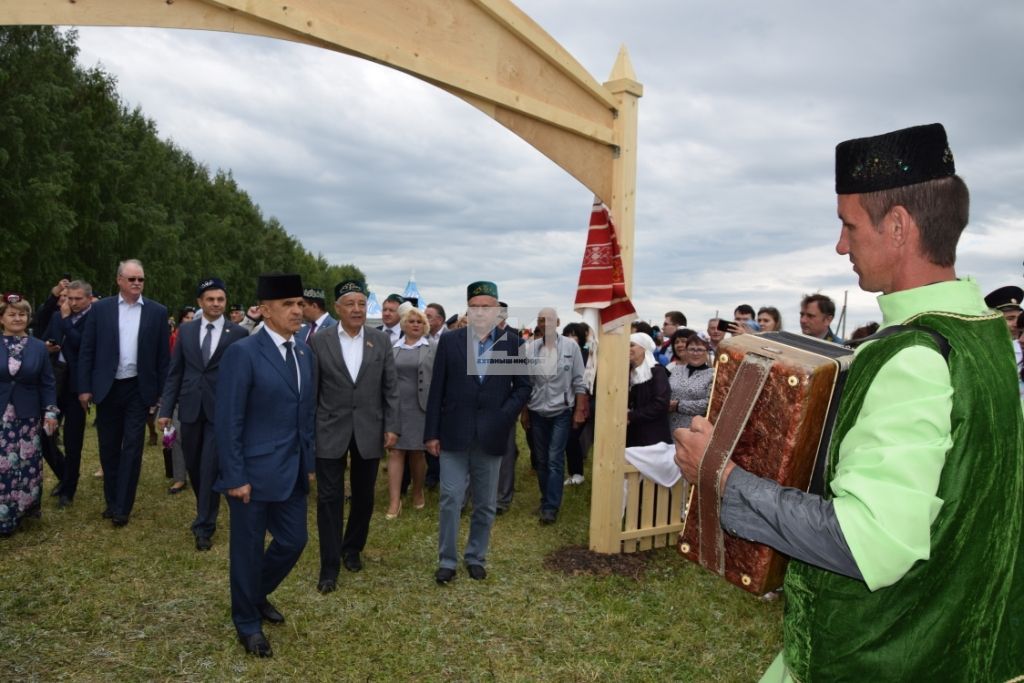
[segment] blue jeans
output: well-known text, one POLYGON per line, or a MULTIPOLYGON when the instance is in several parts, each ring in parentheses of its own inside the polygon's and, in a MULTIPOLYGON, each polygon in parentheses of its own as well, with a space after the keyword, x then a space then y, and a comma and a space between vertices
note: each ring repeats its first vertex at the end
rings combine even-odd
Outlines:
POLYGON ((485 565, 491 530, 495 517, 498 478, 502 457, 489 455, 480 450, 475 441, 467 451, 457 452, 442 450, 440 456, 439 564, 441 568, 455 569, 458 564, 457 542, 461 518, 461 511, 467 488, 467 478, 472 497, 473 507, 468 539, 464 553, 465 564, 485 565))
POLYGON ((544 416, 530 410, 530 424, 537 461, 537 474, 541 497, 541 511, 558 511, 562 502, 565 451, 571 427, 572 409, 568 409, 554 416, 544 416))

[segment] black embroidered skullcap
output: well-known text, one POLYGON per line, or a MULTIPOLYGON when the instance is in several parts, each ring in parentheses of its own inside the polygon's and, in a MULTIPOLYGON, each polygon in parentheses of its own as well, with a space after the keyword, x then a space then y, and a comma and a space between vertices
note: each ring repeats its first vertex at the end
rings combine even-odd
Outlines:
POLYGON ((942 124, 934 123, 900 130, 872 137, 849 140, 836 146, 836 160, 835 183, 836 193, 841 195, 867 193, 907 186, 954 175, 955 169, 953 156, 948 144, 946 133, 942 124))
POLYGON ((367 297, 369 293, 366 284, 362 280, 354 279, 349 279, 341 282, 336 285, 334 290, 335 294, 335 300, 339 299, 346 294, 355 293, 360 293, 367 297))
POLYGON ((303 298, 308 300, 317 301, 323 304, 325 301, 325 293, 323 289, 306 287, 303 292, 303 298))
POLYGON ((495 283, 488 281, 478 281, 470 284, 467 288, 467 300, 477 296, 488 296, 498 299, 498 289, 495 283))
POLYGON ((221 279, 214 277, 210 278, 207 278, 198 283, 196 290, 196 298, 201 297, 203 293, 209 290, 221 290, 226 293, 227 291, 225 283, 221 279))

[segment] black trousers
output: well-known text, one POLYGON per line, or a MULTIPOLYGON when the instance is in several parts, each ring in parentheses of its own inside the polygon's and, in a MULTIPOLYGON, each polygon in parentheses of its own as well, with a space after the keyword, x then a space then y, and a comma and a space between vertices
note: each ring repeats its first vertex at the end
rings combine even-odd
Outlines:
POLYGON ((60 486, 60 494, 72 500, 76 493, 80 477, 81 459, 86 423, 86 414, 78 400, 78 396, 66 391, 60 405, 63 420, 62 431, 64 450, 64 466, 60 486))
POLYGON ((143 405, 138 392, 137 378, 122 380, 115 380, 107 396, 97 407, 96 423, 101 464, 104 472, 103 485, 107 509, 114 515, 129 515, 133 509, 141 467, 148 411, 148 406, 143 405))
POLYGON ((365 548, 374 502, 374 490, 379 467, 379 459, 362 459, 353 436, 346 454, 337 459, 316 458, 317 496, 317 522, 320 550, 320 579, 336 579, 340 570, 342 556, 358 555, 365 548), (351 464, 350 482, 351 500, 349 519, 342 534, 344 518, 344 479, 346 467, 349 460, 351 464))
POLYGON ((210 538, 215 533, 221 495, 213 490, 213 485, 218 473, 218 462, 215 442, 214 425, 201 410, 198 421, 189 423, 181 422, 181 444, 189 479, 196 499, 196 515, 190 528, 196 537, 210 538))

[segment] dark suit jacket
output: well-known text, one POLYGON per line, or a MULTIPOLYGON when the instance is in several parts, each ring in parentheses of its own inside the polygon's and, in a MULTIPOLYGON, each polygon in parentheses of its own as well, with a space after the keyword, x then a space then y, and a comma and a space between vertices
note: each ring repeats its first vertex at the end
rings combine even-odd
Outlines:
POLYGON ((260 502, 280 502, 288 499, 298 482, 308 493, 308 474, 315 472, 314 427, 315 395, 312 354, 309 347, 298 341, 293 347, 301 377, 298 394, 288 378, 285 361, 265 329, 228 346, 220 362, 221 373, 217 381, 215 427, 219 467, 219 474, 213 489, 222 492, 248 484, 252 486, 251 499, 260 502))
MULTIPOLYGON (((530 395, 531 386, 525 374, 488 374, 482 383, 467 371, 467 342, 469 328, 463 328, 441 335, 435 356, 424 431, 424 440, 440 439, 441 449, 452 451, 465 451, 476 440, 483 452, 496 456, 504 455, 507 449, 509 432, 530 395)), ((507 356, 521 356, 520 337, 512 329, 507 329, 497 338, 493 350, 507 356)))
POLYGON ((228 347, 248 336, 248 332, 238 325, 226 320, 216 348, 212 352, 209 362, 204 367, 201 350, 201 341, 206 332, 206 322, 201 315, 193 320, 180 326, 161 400, 159 417, 171 417, 176 403, 178 407, 178 420, 189 423, 198 421, 201 415, 208 421, 213 421, 215 414, 216 387, 221 358, 228 347))
POLYGON ((671 397, 671 389, 668 379, 668 372, 662 365, 657 365, 651 369, 652 377, 649 381, 630 387, 628 397, 629 422, 627 426, 626 447, 653 445, 657 443, 672 443, 672 439, 668 413, 668 408, 671 397))
POLYGON ((57 405, 54 377, 48 351, 42 341, 30 336, 22 353, 22 365, 13 378, 9 372, 6 344, 0 343, 0 411, 4 411, 9 403, 13 403, 17 417, 22 419, 42 417, 46 407, 57 405))
POLYGON ((61 347, 61 351, 68 367, 66 375, 66 385, 64 391, 75 396, 79 393, 77 372, 79 365, 79 353, 86 320, 91 313, 91 309, 76 322, 72 323, 72 315, 64 319, 58 315, 53 316, 43 339, 54 339, 61 347))
MULTIPOLYGON (((94 403, 101 403, 106 397, 113 383, 119 359, 118 295, 95 302, 87 316, 79 353, 78 384, 79 393, 92 393, 94 403)), ((141 312, 138 336, 137 367, 138 389, 141 400, 148 406, 156 405, 163 388, 169 363, 169 334, 167 309, 159 303, 145 298, 141 312)))
POLYGON ((347 452, 353 435, 361 457, 365 459, 376 459, 382 457, 384 452, 383 444, 385 432, 399 433, 399 391, 391 344, 386 333, 363 326, 362 361, 354 383, 344 361, 337 327, 331 328, 328 333, 314 335, 311 342, 315 357, 314 374, 317 390, 316 432, 318 458, 339 459, 347 452))

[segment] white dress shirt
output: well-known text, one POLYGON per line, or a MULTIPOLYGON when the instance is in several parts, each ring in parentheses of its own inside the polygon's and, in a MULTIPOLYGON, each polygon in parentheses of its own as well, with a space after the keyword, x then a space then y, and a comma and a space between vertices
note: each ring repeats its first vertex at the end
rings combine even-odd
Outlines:
POLYGON ((412 350, 425 345, 429 345, 431 341, 425 336, 419 338, 416 342, 410 345, 407 341, 407 337, 404 337, 393 344, 394 347, 410 350, 412 350))
POLYGON ((354 383, 357 379, 359 371, 361 366, 363 354, 364 334, 364 328, 360 327, 357 335, 351 336, 346 332, 340 323, 337 327, 343 359, 354 383))
POLYGON ((144 300, 141 295, 135 304, 127 302, 120 293, 118 299, 119 355, 118 365, 115 374, 115 379, 122 380, 136 377, 138 373, 137 367, 138 341, 142 307, 144 300))
POLYGON ((199 338, 199 347, 201 351, 204 340, 207 334, 212 334, 210 350, 211 356, 216 350, 225 325, 225 319, 223 315, 214 320, 207 320, 205 316, 201 316, 201 328, 199 338), (215 327, 211 330, 207 330, 207 325, 212 323, 215 327))
POLYGON ((398 341, 401 336, 401 332, 400 325, 396 324, 395 326, 391 327, 385 326, 387 325, 382 326, 382 331, 388 334, 390 342, 394 345, 398 341))
POLYGON ((281 356, 283 361, 287 361, 287 351, 283 343, 290 341, 293 342, 292 351, 296 363, 297 385, 301 392, 301 372, 298 367, 297 352, 294 343, 293 335, 286 338, 276 333, 268 326, 263 326, 266 333, 271 337, 281 356))

